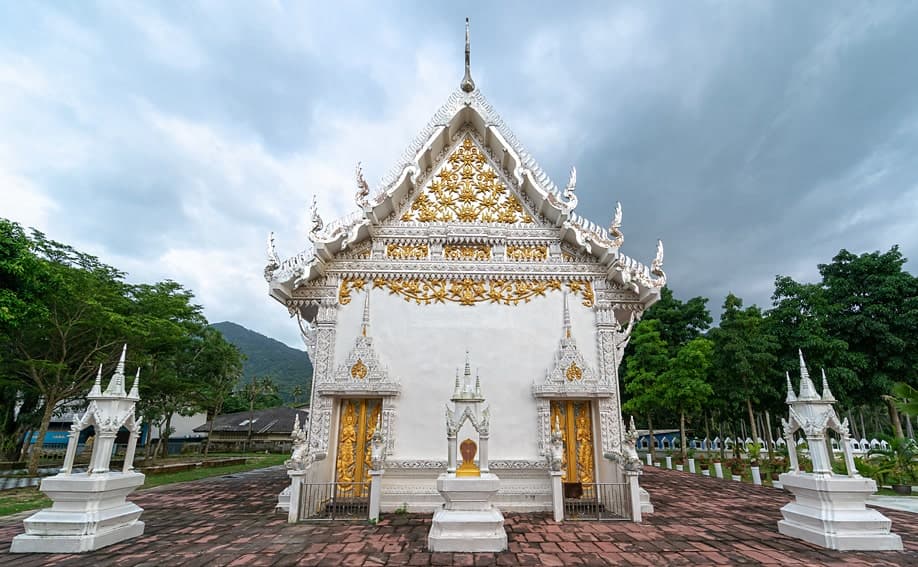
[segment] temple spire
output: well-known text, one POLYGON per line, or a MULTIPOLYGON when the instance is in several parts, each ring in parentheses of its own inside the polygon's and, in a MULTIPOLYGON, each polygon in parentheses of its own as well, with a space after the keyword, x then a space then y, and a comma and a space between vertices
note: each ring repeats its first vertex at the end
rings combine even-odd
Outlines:
POLYGON ((824 369, 821 370, 822 384, 822 401, 830 401, 834 402, 835 399, 829 388, 825 371, 824 369))
POLYGON ((139 385, 140 371, 140 367, 138 367, 136 372, 135 379, 128 395, 129 398, 135 399, 139 400, 139 385))
POLYGON ((800 400, 811 400, 820 399, 816 392, 815 386, 810 377, 803 357, 802 350, 798 350, 800 365, 801 380, 798 398, 800 400))
POLYGON ((109 384, 104 393, 104 395, 119 396, 125 396, 126 394, 124 387, 124 375, 126 354, 127 344, 124 344, 123 349, 116 367, 115 372, 109 384))
POLYGON ((89 393, 88 398, 98 397, 102 395, 101 385, 102 375, 102 364, 100 363, 97 375, 94 383, 89 393))
POLYGON ((787 392, 786 403, 789 403, 797 401, 797 399, 793 389, 790 377, 788 372, 786 372, 787 392))
POLYGON ((461 84, 461 89, 465 92, 470 93, 474 91, 476 87, 470 72, 470 39, 469 18, 466 18, 466 32, 465 55, 465 74, 461 84))

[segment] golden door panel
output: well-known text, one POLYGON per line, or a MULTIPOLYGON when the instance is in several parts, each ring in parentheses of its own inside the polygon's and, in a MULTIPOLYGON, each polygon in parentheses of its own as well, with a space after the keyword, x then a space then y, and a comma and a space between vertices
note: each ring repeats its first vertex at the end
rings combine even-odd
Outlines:
POLYGON ((592 483, 595 479, 594 466, 592 421, 591 416, 591 405, 589 401, 568 401, 551 401, 550 405, 552 429, 560 422, 563 443, 562 464, 562 482, 569 482, 592 483))
MULTIPOLYGON (((370 441, 375 431, 381 411, 381 399, 345 399, 341 401, 336 464, 336 481, 340 483, 363 483, 369 480, 368 472, 371 466, 371 446, 370 441)), ((365 495, 363 489, 355 490, 356 485, 341 486, 339 491, 359 496, 365 495)))

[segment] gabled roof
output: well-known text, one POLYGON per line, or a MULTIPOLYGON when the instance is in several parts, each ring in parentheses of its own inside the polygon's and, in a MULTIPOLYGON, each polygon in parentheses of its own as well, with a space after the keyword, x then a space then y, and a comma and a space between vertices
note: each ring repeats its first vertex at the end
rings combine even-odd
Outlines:
POLYGON ((524 147, 480 91, 473 86, 470 92, 458 87, 415 138, 372 193, 358 170, 356 203, 361 210, 325 225, 313 206, 313 227, 309 237, 315 246, 281 262, 274 251, 273 236, 269 237, 268 263, 264 274, 271 287, 271 295, 282 302, 292 289, 321 276, 326 262, 370 237, 371 229, 390 219, 410 196, 420 191, 445 158, 446 152, 465 129, 473 131, 495 165, 513 186, 511 190, 526 198, 538 216, 549 226, 557 227, 561 239, 608 267, 608 277, 630 286, 643 297, 649 294, 656 295, 666 280, 662 267, 662 243, 658 244, 656 258, 650 267, 618 252, 624 240, 621 230, 621 207, 617 207, 610 228, 606 229, 576 213, 576 171, 572 168, 570 181, 563 190, 559 189, 524 147))
MULTIPOLYGON (((253 434, 288 434, 292 432, 295 419, 298 414, 302 423, 306 420, 309 414, 308 409, 285 407, 287 406, 278 407, 259 410, 252 412, 246 411, 234 413, 219 415, 214 422, 213 432, 224 432, 247 433, 251 422, 253 434)), ((210 421, 196 428, 192 431, 200 433, 206 433, 210 431, 210 421)))

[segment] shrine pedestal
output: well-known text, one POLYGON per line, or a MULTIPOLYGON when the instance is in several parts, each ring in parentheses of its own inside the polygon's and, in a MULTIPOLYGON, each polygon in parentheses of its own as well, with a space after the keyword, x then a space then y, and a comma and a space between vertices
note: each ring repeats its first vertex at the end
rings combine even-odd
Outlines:
POLYGON ((95 550, 124 540, 142 535, 145 525, 139 518, 143 510, 135 504, 125 500, 128 494, 144 483, 145 475, 135 472, 107 472, 96 474, 79 473, 67 475, 61 474, 43 479, 39 489, 53 499, 53 505, 34 514, 24 521, 26 533, 14 537, 10 552, 76 553, 95 550))
POLYGON ((824 476, 807 473, 785 473, 779 476, 783 487, 795 495, 795 500, 780 508, 784 519, 778 522, 779 533, 801 539, 829 549, 842 550, 903 550, 901 536, 890 533, 891 521, 874 509, 865 507, 866 499, 876 491, 875 480, 859 477, 824 476))
POLYGON ((507 536, 503 526, 504 522, 503 514, 490 503, 499 490, 500 480, 495 474, 482 473, 480 477, 457 477, 452 473, 442 473, 437 480, 437 489, 446 501, 443 508, 435 512, 428 538, 428 548, 434 552, 498 552, 507 549, 507 536))

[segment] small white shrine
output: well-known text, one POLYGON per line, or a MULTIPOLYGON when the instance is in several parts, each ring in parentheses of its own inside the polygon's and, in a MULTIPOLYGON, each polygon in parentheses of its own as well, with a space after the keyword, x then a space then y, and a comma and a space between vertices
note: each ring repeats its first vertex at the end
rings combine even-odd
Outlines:
POLYGON ((501 433, 483 447, 480 459, 502 480, 493 503, 505 512, 550 511, 553 505, 549 463, 553 422, 558 426, 562 445, 560 473, 563 484, 625 483, 624 428, 620 409, 619 370, 633 324, 657 299, 666 280, 661 242, 647 265, 625 255, 622 206, 610 211, 607 229, 577 213, 577 176, 573 167, 566 186, 556 187, 473 82, 466 57, 466 76, 373 191, 357 165, 355 184, 355 212, 326 225, 313 199, 308 248, 282 260, 270 234, 265 275, 270 294, 297 320, 314 370, 303 483, 365 483, 372 477, 371 440, 380 428, 385 476, 379 476, 382 509, 430 513, 442 506, 437 477, 449 467, 443 451, 441 400, 449 399, 454 386, 451 363, 469 349, 487 381, 491 428, 501 433))
POLYGON ((437 489, 446 502, 441 509, 435 511, 428 537, 428 548, 435 552, 499 552, 507 549, 507 535, 503 527, 504 519, 500 511, 491 503, 500 488, 500 478, 489 471, 488 448, 490 436, 490 411, 484 404, 480 381, 477 375, 473 386, 468 353, 466 353, 465 371, 461 380, 457 370, 452 401, 454 407, 446 407, 446 433, 448 449, 447 469, 437 477, 437 489), (477 433, 478 443, 468 437, 457 446, 457 439, 466 424, 477 433), (463 463, 457 466, 457 450, 462 455, 463 463), (479 455, 478 464, 474 460, 477 451, 479 455))
POLYGON ((52 507, 35 513, 24 521, 26 532, 13 538, 10 552, 76 553, 90 551, 142 535, 145 525, 139 518, 143 510, 135 504, 125 501, 127 495, 144 483, 145 475, 133 470, 133 460, 140 431, 140 418, 135 418, 134 409, 139 397, 139 368, 129 393, 125 389, 125 346, 107 389, 101 390, 102 374, 101 364, 94 384, 87 396, 89 404, 83 416, 71 426, 63 467, 59 474, 41 480, 40 490, 53 500, 52 507), (85 473, 72 473, 80 432, 91 426, 95 429, 95 438, 88 468, 85 473), (119 472, 109 468, 117 433, 124 426, 130 433, 123 466, 119 472))
POLYGON ((778 522, 779 532, 826 548, 840 550, 903 550, 901 537, 890 532, 892 522, 876 510, 865 506, 867 498, 878 490, 875 481, 858 474, 853 459, 847 419, 840 421, 833 407, 835 400, 830 390, 824 370, 822 374, 822 395, 817 394, 815 386, 810 378, 803 356, 800 351, 800 394, 794 394, 789 375, 787 377, 787 402, 789 406, 789 419, 782 421, 786 443, 789 448, 790 472, 780 475, 781 484, 795 496, 795 500, 781 508, 784 519, 778 522), (835 431, 840 437, 848 475, 839 475, 832 472, 827 434, 829 430, 835 431), (813 473, 801 472, 795 448, 794 433, 803 429, 813 467, 813 473))

